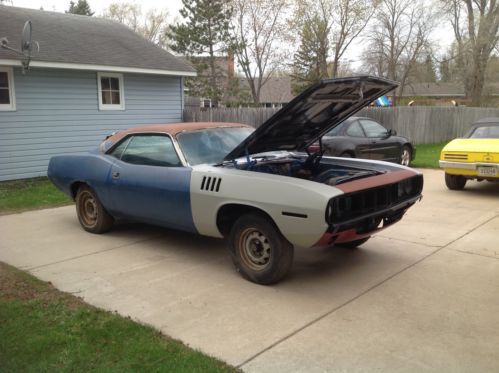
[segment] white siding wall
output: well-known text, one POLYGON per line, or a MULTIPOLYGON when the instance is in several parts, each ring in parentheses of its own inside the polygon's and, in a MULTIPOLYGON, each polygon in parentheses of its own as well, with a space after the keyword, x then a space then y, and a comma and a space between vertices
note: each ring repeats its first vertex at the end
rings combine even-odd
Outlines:
POLYGON ((42 69, 33 69, 23 75, 19 69, 14 69, 14 78, 16 101, 16 111, 0 111, 0 180, 18 179, 45 175, 49 159, 53 155, 58 154, 87 151, 97 147, 101 140, 114 131, 144 124, 155 124, 179 122, 182 117, 182 85, 181 78, 149 75, 124 74, 125 111, 98 111, 97 72, 42 69))

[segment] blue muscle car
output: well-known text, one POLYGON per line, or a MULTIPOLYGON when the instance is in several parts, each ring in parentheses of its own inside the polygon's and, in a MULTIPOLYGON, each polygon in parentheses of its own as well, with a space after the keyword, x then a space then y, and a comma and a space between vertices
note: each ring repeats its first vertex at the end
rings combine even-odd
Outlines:
POLYGON ((215 237, 228 237, 231 256, 237 270, 248 280, 262 284, 277 283, 289 272, 293 261, 294 246, 306 247, 339 245, 354 248, 366 242, 372 234, 400 220, 404 214, 421 196, 423 181, 421 174, 404 166, 377 161, 324 157, 322 148, 314 153, 304 152, 309 146, 332 128, 377 98, 396 87, 395 82, 373 77, 356 77, 322 81, 310 87, 257 129, 234 123, 184 123, 138 127, 111 135, 95 150, 85 154, 54 156, 49 163, 48 175, 55 185, 75 200, 78 218, 83 228, 91 233, 102 233, 111 229, 116 219, 128 219, 215 237))

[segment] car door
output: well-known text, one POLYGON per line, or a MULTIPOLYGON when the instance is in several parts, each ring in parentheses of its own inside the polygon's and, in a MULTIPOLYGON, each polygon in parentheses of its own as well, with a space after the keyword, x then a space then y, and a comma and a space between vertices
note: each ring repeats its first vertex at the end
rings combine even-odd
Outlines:
POLYGON ((363 129, 369 141, 369 159, 397 162, 400 158, 400 145, 394 136, 388 136, 388 130, 380 124, 372 120, 366 119, 359 119, 363 129))
POLYGON ((174 147, 172 139, 167 135, 159 134, 139 134, 124 139, 108 153, 117 159, 112 165, 109 177, 112 205, 112 213, 117 216, 188 231, 195 231, 190 204, 190 185, 191 169, 182 165, 174 147))
POLYGON ((369 148, 370 142, 362 128, 358 120, 356 120, 351 123, 345 131, 349 143, 351 143, 354 149, 355 155, 356 157, 361 158, 368 159, 370 154, 370 150, 369 148))

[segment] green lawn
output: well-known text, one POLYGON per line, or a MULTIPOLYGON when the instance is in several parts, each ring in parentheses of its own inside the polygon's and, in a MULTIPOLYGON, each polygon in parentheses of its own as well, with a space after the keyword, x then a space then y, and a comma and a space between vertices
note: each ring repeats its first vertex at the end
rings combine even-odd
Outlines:
POLYGON ((427 168, 439 168, 438 162, 441 150, 446 145, 446 141, 445 143, 427 144, 421 144, 416 146, 416 155, 415 159, 411 164, 412 167, 427 168))
POLYGON ((61 206, 72 203, 71 199, 60 191, 46 178, 37 178, 31 179, 4 182, 0 182, 0 214, 3 213, 15 212, 32 209, 61 206))
POLYGON ((51 284, 40 281, 28 274, 0 262, 0 372, 70 372, 100 371, 105 372, 151 371, 156 372, 236 372, 235 368, 187 347, 180 342, 170 339, 151 328, 137 323, 127 318, 92 307, 74 296, 57 291, 51 284))

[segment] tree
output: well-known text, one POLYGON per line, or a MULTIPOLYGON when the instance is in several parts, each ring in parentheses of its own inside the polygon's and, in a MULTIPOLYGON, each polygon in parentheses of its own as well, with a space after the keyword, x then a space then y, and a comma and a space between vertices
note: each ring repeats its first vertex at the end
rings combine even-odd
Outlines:
POLYGON ((294 55, 292 66, 292 73, 291 75, 296 82, 294 89, 295 93, 299 92, 306 86, 321 79, 328 77, 328 65, 327 60, 329 48, 328 31, 328 24, 322 19, 316 17, 304 22, 302 28, 299 33, 299 46, 297 51, 294 55))
POLYGON ((315 66, 315 73, 310 74, 322 77, 337 77, 339 72, 339 65, 347 50, 366 27, 376 8, 378 1, 366 0, 297 0, 294 12, 294 25, 300 38, 300 47, 295 57, 295 63, 315 66), (331 57, 328 70, 327 61, 331 57))
POLYGON ((336 0, 333 4, 333 11, 336 16, 332 29, 333 48, 332 77, 337 77, 340 61, 351 44, 360 34, 364 30, 375 11, 379 1, 365 0, 336 0))
POLYGON ((76 4, 74 1, 70 1, 70 3, 69 10, 65 12, 68 13, 80 15, 91 16, 95 13, 91 11, 91 10, 90 6, 87 1, 88 0, 78 0, 76 4))
POLYGON ((457 42, 453 42, 446 52, 443 55, 440 59, 439 64, 440 81, 443 82, 463 83, 463 61, 469 59, 463 51, 459 52, 459 47, 457 42))
POLYGON ((410 77, 411 82, 434 83, 437 81, 436 68, 435 70, 434 59, 431 53, 427 52, 426 57, 424 57, 424 60, 422 59, 415 62, 415 65, 410 77))
POLYGON ((480 106, 487 67, 491 54, 498 44, 499 40, 499 3, 495 0, 442 0, 444 9, 450 16, 450 21, 453 27, 454 33, 458 47, 458 52, 457 61, 462 73, 462 78, 466 95, 471 101, 472 106, 480 106), (461 26, 464 22, 465 26, 461 26))
POLYGON ((164 48, 167 44, 166 30, 168 26, 167 21, 168 12, 166 10, 150 9, 147 13, 143 14, 141 6, 134 3, 113 3, 103 12, 102 17, 119 22, 127 26, 148 40, 164 48))
POLYGON ((185 22, 171 26, 169 34, 171 41, 170 47, 173 51, 187 56, 196 67, 198 72, 197 82, 191 81, 185 83, 199 83, 195 85, 191 84, 191 88, 195 88, 196 93, 209 98, 217 102, 222 98, 222 75, 217 69, 217 55, 226 51, 229 38, 229 26, 231 11, 227 0, 182 0, 183 8, 179 11, 185 22))
MULTIPOLYGON (((410 0, 382 0, 375 17, 376 22, 368 39, 369 43, 366 53, 366 68, 378 75, 400 82, 399 95, 401 95, 408 81, 410 75, 414 70, 417 63, 430 48, 430 36, 435 26, 435 9, 410 0)), ((394 94, 393 100, 394 104, 397 98, 394 94)))
POLYGON ((249 86, 255 106, 260 103, 260 92, 262 87, 281 64, 284 58, 282 49, 284 45, 283 38, 287 31, 286 12, 289 8, 289 0, 233 0, 234 11, 231 28, 232 36, 232 47, 249 86))
POLYGON ((329 77, 328 68, 328 59, 330 51, 330 43, 329 39, 331 30, 331 19, 330 4, 324 0, 320 0, 316 2, 309 0, 297 0, 295 4, 294 14, 290 25, 297 37, 293 42, 299 45, 293 57, 292 68, 292 76, 294 80, 294 88, 295 93, 299 93, 305 87, 321 79, 329 77))

